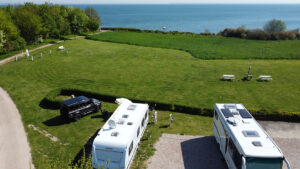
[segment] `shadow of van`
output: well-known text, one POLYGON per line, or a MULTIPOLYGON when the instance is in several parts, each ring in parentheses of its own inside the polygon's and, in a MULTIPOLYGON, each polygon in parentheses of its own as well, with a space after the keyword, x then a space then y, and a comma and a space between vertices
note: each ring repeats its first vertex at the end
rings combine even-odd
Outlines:
POLYGON ((221 152, 220 153, 219 147, 214 137, 212 136, 206 136, 188 140, 183 142, 181 142, 182 155, 185 169, 228 169, 221 152))

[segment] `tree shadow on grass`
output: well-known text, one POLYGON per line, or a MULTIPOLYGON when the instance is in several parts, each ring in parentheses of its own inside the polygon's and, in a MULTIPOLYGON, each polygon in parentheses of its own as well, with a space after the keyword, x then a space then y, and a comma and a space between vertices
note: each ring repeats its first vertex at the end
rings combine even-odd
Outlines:
POLYGON ((170 126, 168 125, 160 125, 159 128, 168 128, 170 126))

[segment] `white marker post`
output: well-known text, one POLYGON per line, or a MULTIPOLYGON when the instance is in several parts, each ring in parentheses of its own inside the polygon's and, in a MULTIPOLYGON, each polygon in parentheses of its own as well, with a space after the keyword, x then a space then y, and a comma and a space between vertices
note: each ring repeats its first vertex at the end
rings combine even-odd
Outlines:
POLYGON ((26 49, 26 55, 28 59, 29 55, 30 57, 28 49, 26 49))
POLYGON ((169 126, 171 126, 171 125, 174 120, 174 118, 172 114, 170 114, 170 121, 169 126))
POLYGON ((52 55, 52 50, 51 51, 50 49, 49 54, 52 55))
POLYGON ((34 57, 32 55, 31 57, 31 61, 34 61, 34 57))
POLYGON ((18 56, 16 56, 15 59, 15 61, 18 61, 18 56))
POLYGON ((154 120, 154 124, 158 123, 157 122, 157 111, 155 111, 152 116, 154 120))
POLYGON ((40 53, 40 57, 42 58, 43 57, 43 53, 40 53))

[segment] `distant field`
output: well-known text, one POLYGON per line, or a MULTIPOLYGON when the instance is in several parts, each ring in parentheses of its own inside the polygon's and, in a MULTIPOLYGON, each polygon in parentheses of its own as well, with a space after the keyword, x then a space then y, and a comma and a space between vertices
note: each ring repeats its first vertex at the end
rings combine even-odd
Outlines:
POLYGON ((204 36, 182 35, 175 35, 155 33, 143 33, 120 31, 114 32, 109 32, 88 37, 91 39, 112 42, 114 42, 144 46, 165 48, 172 49, 177 49, 185 51, 191 53, 194 57, 204 59, 300 59, 300 40, 282 41, 265 41, 247 40, 235 38, 228 38, 216 36, 204 36))
MULTIPOLYGON (((300 60, 202 60, 196 59, 186 52, 177 50, 145 47, 95 41, 83 39, 77 39, 34 52, 32 56, 40 56, 40 52, 43 52, 43 58, 35 57, 34 62, 21 57, 18 62, 13 62, 0 66, 0 86, 7 90, 16 104, 21 114, 32 149, 33 158, 36 168, 45 168, 44 159, 55 161, 65 164, 74 159, 84 145, 89 139, 105 122, 100 113, 90 115, 75 123, 64 123, 59 117, 59 110, 42 109, 39 105, 45 96, 51 91, 58 88, 70 88, 83 89, 100 93, 146 100, 152 100, 160 102, 171 103, 204 108, 212 108, 215 103, 222 102, 235 102, 242 103, 248 108, 266 109, 273 111, 278 110, 299 112, 300 80, 300 60), (27 127, 29 123, 49 132, 60 139, 63 144, 52 141, 27 127), (259 74, 269 74, 273 76, 273 82, 262 83, 255 80, 259 74), (232 82, 224 82, 219 80, 223 73, 236 75, 237 80, 232 82), (244 82, 240 80, 246 73, 250 64, 252 68, 253 80, 249 82, 244 82), (56 50, 59 45, 64 45, 68 53, 56 50), (48 54, 51 48, 52 55, 48 54), (67 143, 71 145, 62 145, 67 143)), ((164 125, 168 123, 169 112, 159 111, 159 125, 149 127, 154 140, 158 138, 161 133, 178 133, 194 135, 211 135, 212 120, 210 117, 196 116, 185 114, 175 113, 175 125, 171 128, 159 128, 160 125, 164 125)), ((153 151, 153 141, 143 143, 138 153, 133 168, 139 168, 142 161, 148 157, 153 151)), ((112 112, 116 109, 116 104, 104 103, 104 108, 112 112)))

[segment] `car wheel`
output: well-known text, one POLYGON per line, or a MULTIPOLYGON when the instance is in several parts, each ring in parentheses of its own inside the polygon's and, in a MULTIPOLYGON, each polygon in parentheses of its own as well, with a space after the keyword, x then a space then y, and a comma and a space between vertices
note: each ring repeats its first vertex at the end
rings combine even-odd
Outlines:
POLYGON ((75 113, 74 119, 75 121, 79 121, 81 117, 81 116, 78 112, 76 115, 75 113))

